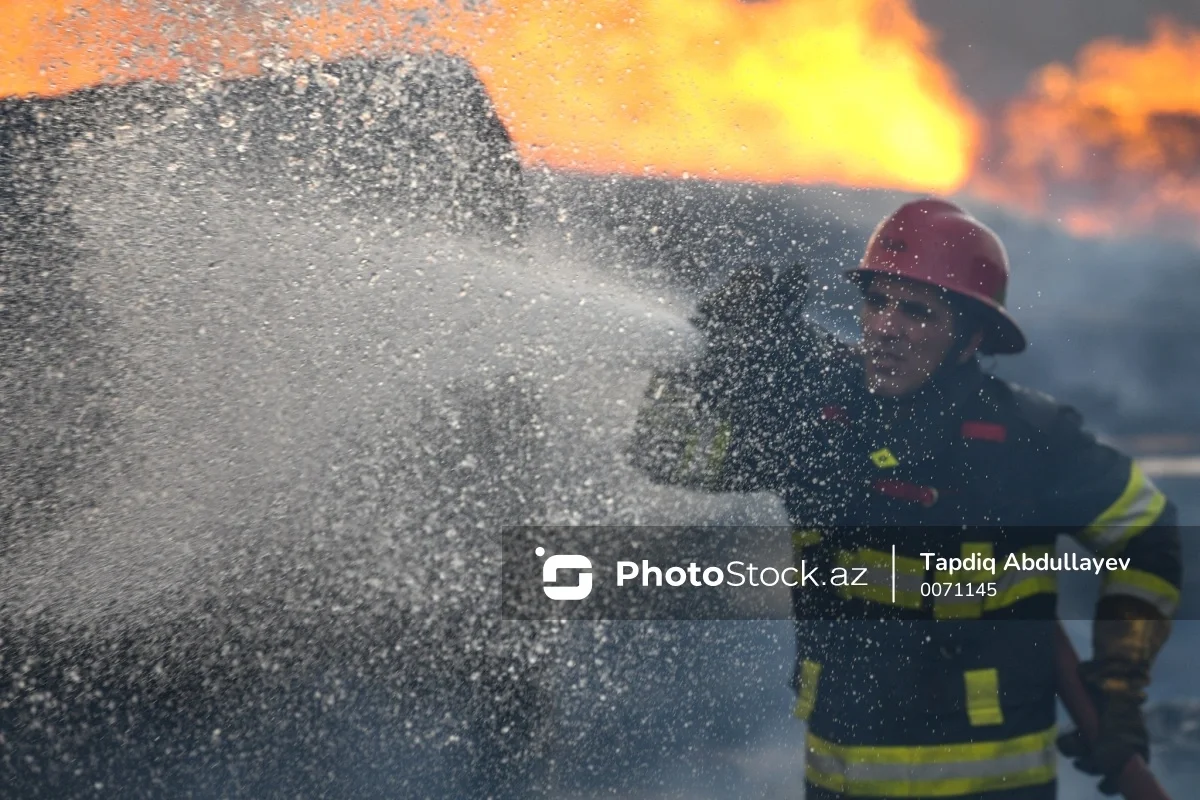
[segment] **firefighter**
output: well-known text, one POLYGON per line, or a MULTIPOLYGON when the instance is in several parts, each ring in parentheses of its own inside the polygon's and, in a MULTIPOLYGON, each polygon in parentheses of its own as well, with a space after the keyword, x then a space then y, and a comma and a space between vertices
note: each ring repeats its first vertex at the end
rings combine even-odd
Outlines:
POLYGON ((656 371, 639 414, 630 456, 657 481, 716 491, 774 491, 781 496, 794 528, 793 545, 809 564, 855 568, 856 586, 796 589, 796 716, 806 721, 806 797, 942 797, 1039 800, 1055 797, 1055 743, 1113 794, 1116 777, 1132 754, 1150 755, 1141 708, 1153 660, 1167 638, 1181 583, 1180 543, 1174 507, 1130 458, 1087 433, 1076 410, 983 371, 978 354, 1016 354, 1027 346, 1023 333, 1003 306, 1010 268, 1003 245, 993 232, 953 203, 925 198, 904 204, 873 231, 860 264, 847 275, 861 289, 861 345, 844 345, 794 313, 805 292, 802 270, 743 269, 700 301, 694 322, 707 339, 705 354, 686 369, 656 371), (1056 737, 1054 660, 1055 572, 996 567, 994 574, 942 574, 925 555, 994 558, 996 565, 1054 554, 1058 532, 1067 532, 1095 554, 1127 558, 1128 568, 1107 571, 1097 605, 1092 657, 1080 670, 1100 709, 1101 734, 1090 748, 1075 733, 1056 737), (933 597, 933 583, 958 590, 933 597), (891 546, 896 546, 894 599, 891 546))

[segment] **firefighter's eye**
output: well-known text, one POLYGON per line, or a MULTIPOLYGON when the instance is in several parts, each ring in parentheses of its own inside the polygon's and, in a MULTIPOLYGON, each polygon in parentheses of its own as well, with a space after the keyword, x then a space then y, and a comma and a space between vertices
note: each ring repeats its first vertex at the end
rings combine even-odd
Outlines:
POLYGON ((888 302, 887 297, 881 294, 875 293, 867 293, 864 297, 864 306, 869 310, 878 312, 886 309, 888 302))
POLYGON ((920 303, 909 301, 903 301, 899 304, 902 312, 907 316, 915 320, 924 321, 930 320, 934 316, 932 308, 920 303))

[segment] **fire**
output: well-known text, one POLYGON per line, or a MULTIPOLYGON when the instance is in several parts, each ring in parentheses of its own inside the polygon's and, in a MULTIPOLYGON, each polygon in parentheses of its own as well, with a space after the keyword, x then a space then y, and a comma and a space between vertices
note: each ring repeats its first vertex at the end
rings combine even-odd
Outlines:
POLYGON ((151 76, 172 79, 189 70, 251 75, 275 57, 335 56, 433 44, 465 55, 475 64, 527 162, 587 171, 802 183, 821 182, 951 192, 967 181, 976 156, 979 122, 968 104, 959 97, 952 77, 933 55, 934 38, 903 0, 838 0, 834 2, 741 2, 737 0, 593 0, 553 3, 542 0, 500 0, 480 11, 397 0, 331 3, 305 15, 286 3, 228 4, 224 16, 119 0, 0 0, 9 23, 0 34, 0 94, 55 93, 100 82, 151 76))
POLYGON ((193 0, 165 4, 149 0, 0 0, 0 8, 10 23, 0 31, 0 95, 53 95, 92 85, 149 78, 176 80, 188 73, 236 76, 254 75, 274 59, 312 57, 328 58, 385 48, 388 44, 413 47, 430 45, 429 21, 444 18, 446 14, 425 13, 420 1, 392 0, 371 6, 360 15, 352 2, 298 16, 288 3, 276 0, 248 4, 232 0, 202 6, 193 0))
POLYGON ((1195 238, 1200 216, 1200 81, 1200 33, 1162 18, 1153 25, 1150 40, 1142 45, 1098 39, 1082 50, 1074 69, 1056 63, 1043 68, 1032 81, 1026 96, 1010 106, 1004 123, 999 168, 976 179, 972 187, 982 193, 1061 220, 1072 231, 1086 235, 1150 229, 1195 238))
POLYGON ((526 163, 603 173, 883 187, 948 193, 963 189, 1060 222, 1079 235, 1154 229, 1195 238, 1200 215, 1200 81, 1200 33, 1163 18, 1144 44, 1101 39, 1084 48, 1074 65, 1046 65, 997 121, 985 159, 980 159, 982 122, 936 57, 934 35, 919 21, 906 0, 858 0, 747 2, 740 0, 495 0, 486 5, 466 0, 331 0, 303 4, 288 0, 215 0, 0 0, 0 95, 55 94, 88 85, 147 77, 176 80, 189 73, 250 75, 288 58, 325 58, 436 46, 466 56, 481 74, 526 163))
POLYGON ((826 182, 953 191, 967 178, 974 155, 977 123, 965 103, 958 98, 949 75, 931 55, 932 37, 904 3, 875 0, 744 4, 735 0, 657 0, 555 4, 513 1, 487 20, 488 34, 467 46, 528 157, 555 165, 597 171, 641 172, 768 181, 826 182))

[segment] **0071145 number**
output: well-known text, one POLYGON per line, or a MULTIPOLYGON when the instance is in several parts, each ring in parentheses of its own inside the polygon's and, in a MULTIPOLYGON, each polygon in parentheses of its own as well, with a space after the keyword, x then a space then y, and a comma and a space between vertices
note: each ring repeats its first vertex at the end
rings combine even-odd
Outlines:
POLYGON ((979 583, 961 582, 923 582, 920 589, 922 597, 993 597, 997 595, 998 589, 996 583, 984 582, 979 583))

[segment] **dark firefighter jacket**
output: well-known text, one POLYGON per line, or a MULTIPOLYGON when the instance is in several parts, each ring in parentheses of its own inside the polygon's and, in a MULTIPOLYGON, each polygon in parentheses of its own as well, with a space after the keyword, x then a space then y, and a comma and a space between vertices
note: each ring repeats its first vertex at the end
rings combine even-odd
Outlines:
POLYGON ((853 568, 857 586, 794 591, 798 638, 796 715, 808 721, 807 779, 811 792, 868 797, 952 797, 1028 787, 1031 797, 1053 797, 1055 717, 1052 639, 1056 602, 1055 570, 1002 569, 1009 555, 1054 556, 1057 533, 1068 533, 1095 554, 1128 558, 1128 568, 1105 573, 1102 593, 1134 595, 1170 617, 1178 601, 1182 571, 1174 507, 1129 458, 1085 431, 1075 410, 983 372, 975 362, 943 371, 914 397, 897 402, 868 394, 860 364, 850 349, 809 331, 788 351, 711 354, 692 369, 654 374, 640 411, 631 456, 658 481, 718 491, 775 491, 781 495, 791 518, 796 555, 813 565, 853 568), (993 556, 997 565, 995 574, 938 574, 920 554, 993 556), (892 545, 896 547, 895 597, 892 592, 892 545), (936 598, 935 583, 954 587, 936 598))

